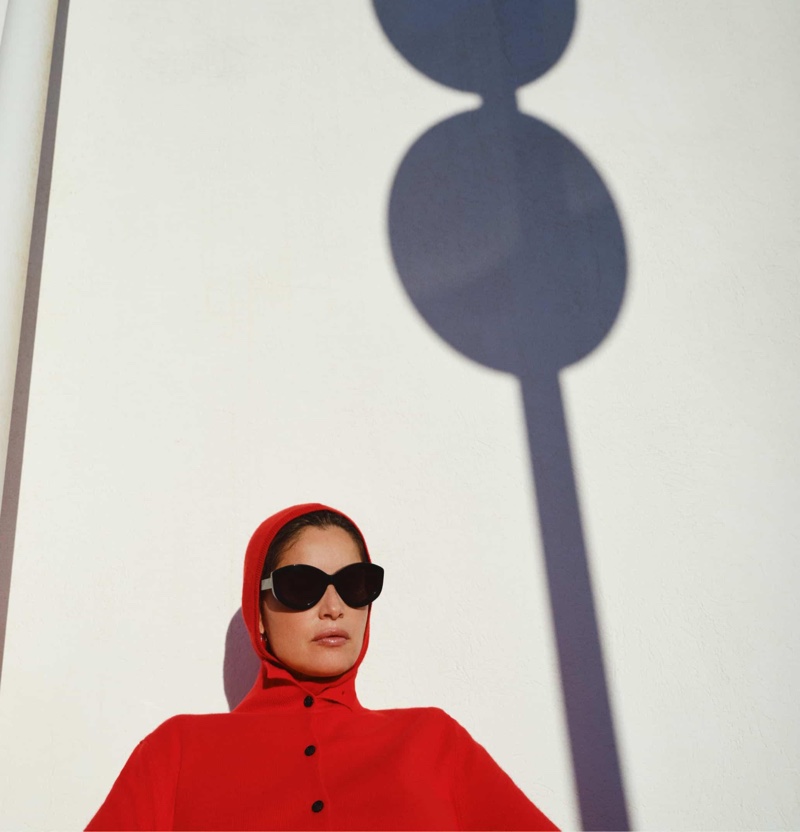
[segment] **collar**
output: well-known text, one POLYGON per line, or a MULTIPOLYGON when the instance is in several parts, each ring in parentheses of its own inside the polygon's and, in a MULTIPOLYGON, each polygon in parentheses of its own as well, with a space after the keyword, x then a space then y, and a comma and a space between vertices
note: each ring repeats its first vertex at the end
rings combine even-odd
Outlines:
POLYGON ((350 672, 331 680, 298 680, 283 665, 264 660, 257 678, 252 688, 238 706, 234 709, 233 713, 252 713, 284 708, 293 710, 306 707, 344 707, 351 711, 363 710, 355 690, 355 675, 350 672))

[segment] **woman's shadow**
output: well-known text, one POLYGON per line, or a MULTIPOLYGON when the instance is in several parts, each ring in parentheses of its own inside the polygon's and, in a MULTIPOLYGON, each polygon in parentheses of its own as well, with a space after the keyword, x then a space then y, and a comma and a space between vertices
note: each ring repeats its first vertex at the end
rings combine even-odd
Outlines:
POLYGON ((226 633, 223 669, 223 678, 225 695, 231 712, 239 704, 252 687, 257 677, 260 667, 260 661, 253 648, 243 619, 241 607, 232 616, 226 633))

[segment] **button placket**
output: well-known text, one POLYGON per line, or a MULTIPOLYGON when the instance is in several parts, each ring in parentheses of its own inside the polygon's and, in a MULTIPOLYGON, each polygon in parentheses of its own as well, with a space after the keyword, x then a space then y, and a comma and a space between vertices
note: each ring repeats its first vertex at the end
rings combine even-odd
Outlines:
MULTIPOLYGON (((324 802, 321 800, 315 800, 311 806, 311 811, 314 813, 320 813, 324 808, 324 802)), ((304 755, 309 758, 315 755, 317 748, 315 744, 309 744, 304 749, 304 755)), ((315 703, 315 699, 311 694, 305 696, 303 703, 306 708, 311 708, 315 703)))
MULTIPOLYGON (((308 758, 314 757, 319 749, 316 743, 310 743, 304 747, 303 754, 308 758)), ((322 812, 325 807, 325 801, 318 799, 311 804, 311 811, 316 814, 322 812)), ((316 704, 316 698, 310 694, 307 694, 302 701, 305 708, 310 708, 316 704)), ((309 727, 315 723, 314 717, 309 713, 310 723, 309 727)), ((313 728, 310 732, 312 737, 314 737, 313 728)), ((319 772, 317 769, 317 774, 319 777, 319 772)), ((315 769, 319 768, 315 765, 315 769)))

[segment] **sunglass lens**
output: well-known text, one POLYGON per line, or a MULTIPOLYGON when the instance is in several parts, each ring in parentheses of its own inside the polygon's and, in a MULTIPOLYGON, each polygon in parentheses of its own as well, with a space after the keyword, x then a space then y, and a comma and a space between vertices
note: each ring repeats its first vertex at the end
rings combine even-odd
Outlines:
POLYGON ((357 563, 344 568, 335 574, 334 585, 341 598, 350 606, 356 608, 366 606, 371 603, 379 596, 382 589, 384 572, 382 567, 369 563, 357 563))
POLYGON ((325 591, 327 584, 325 573, 311 566, 299 564, 280 568, 273 573, 274 594, 281 603, 292 609, 300 610, 312 608, 320 599, 325 591))

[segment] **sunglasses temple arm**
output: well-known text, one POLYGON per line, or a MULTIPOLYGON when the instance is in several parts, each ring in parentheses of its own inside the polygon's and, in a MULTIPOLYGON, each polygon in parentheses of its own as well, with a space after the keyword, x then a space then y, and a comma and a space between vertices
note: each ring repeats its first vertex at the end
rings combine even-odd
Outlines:
POLYGON ((261 581, 261 591, 265 591, 273 588, 272 578, 268 577, 261 581))

